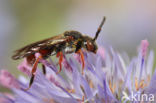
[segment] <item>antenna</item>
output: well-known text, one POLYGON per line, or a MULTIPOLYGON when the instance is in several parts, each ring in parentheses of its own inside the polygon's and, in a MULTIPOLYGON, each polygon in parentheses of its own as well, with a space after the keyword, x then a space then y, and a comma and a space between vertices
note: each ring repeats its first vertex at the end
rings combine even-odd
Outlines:
POLYGON ((98 36, 101 31, 102 27, 103 26, 106 19, 106 17, 104 16, 102 21, 100 25, 101 26, 99 26, 94 38, 93 39, 94 42, 96 40, 98 36))

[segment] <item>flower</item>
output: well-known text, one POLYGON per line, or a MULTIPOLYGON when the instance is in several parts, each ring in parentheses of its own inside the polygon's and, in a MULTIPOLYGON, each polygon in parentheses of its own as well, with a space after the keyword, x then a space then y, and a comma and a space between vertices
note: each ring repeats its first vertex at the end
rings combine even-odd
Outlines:
MULTIPOLYGON (((114 51, 112 47, 106 48, 100 47, 96 55, 91 53, 85 52, 84 50, 85 63, 85 67, 83 76, 81 73, 81 61, 80 57, 76 54, 72 54, 68 56, 64 56, 63 63, 63 68, 64 68, 60 74, 56 74, 58 66, 51 60, 40 60, 40 62, 46 66, 47 73, 45 76, 38 68, 34 82, 31 88, 27 92, 23 88, 27 87, 29 82, 26 78, 22 76, 18 79, 16 79, 10 74, 6 71, 2 69, 0 76, 0 83, 4 86, 10 88, 13 92, 13 98, 3 94, 0 94, 0 99, 1 103, 61 103, 127 103, 125 102, 132 103, 130 102, 137 103, 152 103, 156 94, 156 70, 153 74, 153 69, 154 55, 153 51, 148 51, 148 40, 143 40, 139 51, 138 56, 134 57, 130 62, 126 53, 121 54, 114 51)), ((30 76, 30 67, 25 60, 18 67, 21 71, 30 76)))

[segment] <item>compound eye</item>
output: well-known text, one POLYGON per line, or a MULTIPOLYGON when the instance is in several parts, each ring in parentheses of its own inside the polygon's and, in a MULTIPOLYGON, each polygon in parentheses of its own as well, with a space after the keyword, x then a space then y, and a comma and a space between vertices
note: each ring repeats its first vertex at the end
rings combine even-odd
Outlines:
POLYGON ((87 41, 87 48, 89 51, 93 51, 94 48, 92 43, 89 41, 87 41))

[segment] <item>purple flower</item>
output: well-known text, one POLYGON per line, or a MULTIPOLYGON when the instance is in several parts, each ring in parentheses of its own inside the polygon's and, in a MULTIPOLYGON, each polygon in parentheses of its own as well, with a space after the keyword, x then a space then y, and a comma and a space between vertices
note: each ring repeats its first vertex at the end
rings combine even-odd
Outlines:
MULTIPOLYGON (((27 92, 23 88, 28 87, 29 80, 21 75, 18 80, 14 78, 11 74, 4 70, 1 71, 0 78, 1 84, 6 87, 11 89, 13 92, 13 98, 3 94, 0 94, 0 103, 60 103, 127 103, 125 102, 132 103, 146 103, 146 102, 150 103, 154 102, 154 98, 156 94, 156 72, 152 72, 153 67, 154 55, 153 51, 148 51, 148 40, 142 40, 141 47, 139 51, 138 56, 134 57, 130 62, 126 53, 121 54, 115 51, 111 48, 106 48, 100 47, 96 55, 91 53, 86 52, 84 51, 85 62, 85 66, 84 75, 81 74, 81 60, 79 56, 75 54, 64 56, 63 65, 63 69, 60 74, 56 74, 58 66, 51 60, 41 60, 40 62, 46 66, 47 74, 45 75, 38 69, 36 75, 35 80, 31 88, 27 92), (142 94, 143 95, 147 96, 147 98, 143 98, 142 94)), ((27 75, 30 76, 31 67, 27 63, 25 60, 17 67, 27 75)))
POLYGON ((16 78, 6 70, 1 70, 0 73, 0 81, 1 85, 2 85, 8 88, 15 88, 19 89, 20 88, 19 85, 18 80, 16 80, 16 78))

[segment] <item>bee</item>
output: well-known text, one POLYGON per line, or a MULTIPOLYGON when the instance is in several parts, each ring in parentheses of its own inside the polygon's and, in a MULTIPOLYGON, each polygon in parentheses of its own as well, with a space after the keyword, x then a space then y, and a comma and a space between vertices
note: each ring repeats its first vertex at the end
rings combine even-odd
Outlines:
MULTIPOLYGON (((59 63, 58 63, 60 67, 59 71, 57 73, 61 72, 62 67, 63 55, 66 54, 75 53, 79 54, 82 62, 82 75, 83 73, 85 64, 83 52, 81 51, 81 47, 82 48, 89 52, 96 53, 98 48, 98 47, 95 41, 98 37, 102 27, 104 23, 106 18, 104 16, 102 20, 102 21, 98 28, 94 38, 92 38, 86 35, 84 35, 77 31, 66 31, 63 33, 57 36, 56 36, 42 40, 28 45, 20 49, 16 50, 14 55, 12 57, 13 60, 17 60, 19 59, 26 58, 28 64, 32 65, 31 78, 29 84, 29 88, 28 86, 27 91, 31 86, 34 80, 35 74, 37 67, 38 64, 41 59, 46 59, 50 56, 57 55, 55 56, 59 58, 59 63)), ((46 74, 45 66, 42 64, 43 73, 46 74)))

